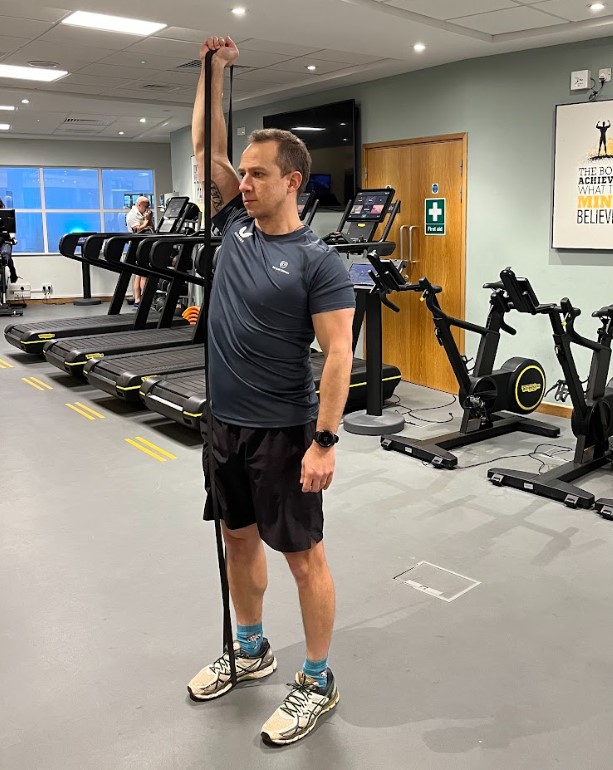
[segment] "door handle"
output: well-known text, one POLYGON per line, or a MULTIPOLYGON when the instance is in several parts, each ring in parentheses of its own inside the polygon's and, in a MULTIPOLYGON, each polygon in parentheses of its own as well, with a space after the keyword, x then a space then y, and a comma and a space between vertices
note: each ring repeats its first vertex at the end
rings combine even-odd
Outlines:
POLYGON ((411 277, 412 266, 418 262, 413 260, 413 231, 419 229, 419 226, 415 225, 402 225, 400 228, 400 253, 401 261, 403 265, 402 269, 407 268, 409 280, 411 277), (405 261, 405 248, 404 250, 405 233, 408 233, 408 251, 407 258, 405 261))

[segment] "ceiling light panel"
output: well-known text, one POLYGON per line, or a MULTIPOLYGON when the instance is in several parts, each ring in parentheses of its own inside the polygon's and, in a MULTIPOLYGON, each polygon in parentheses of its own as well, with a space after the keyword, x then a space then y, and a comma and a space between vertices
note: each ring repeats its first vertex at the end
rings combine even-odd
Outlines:
POLYGON ((0 78, 27 80, 43 82, 53 82, 67 75, 68 71, 55 69, 42 69, 26 66, 17 66, 4 64, 0 64, 0 78))
POLYGON ((148 36, 165 28, 166 24, 123 17, 111 16, 104 14, 77 11, 61 21, 62 24, 104 31, 114 32, 144 37, 148 36))

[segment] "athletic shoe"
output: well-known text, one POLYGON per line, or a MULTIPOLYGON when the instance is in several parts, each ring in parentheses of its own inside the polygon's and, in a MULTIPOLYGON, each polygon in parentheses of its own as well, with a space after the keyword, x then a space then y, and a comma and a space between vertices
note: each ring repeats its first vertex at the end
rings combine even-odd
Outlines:
POLYGON ((140 304, 135 302, 132 306, 132 310, 138 310, 140 306, 140 304))
MULTIPOLYGON (((204 701, 219 697, 232 688, 229 656, 227 652, 211 664, 203 668, 190 682, 187 688, 191 699, 197 701, 204 701)), ((237 684, 249 680, 261 679, 273 673, 278 665, 269 644, 268 640, 264 638, 260 652, 254 655, 248 655, 241 651, 238 641, 234 641, 234 645, 237 679, 237 684)))
POLYGON ((327 668, 327 688, 320 688, 315 680, 301 672, 297 672, 295 682, 289 685, 292 689, 281 705, 263 726, 261 734, 262 740, 268 745, 283 745, 295 742, 303 738, 312 731, 320 717, 333 709, 339 701, 339 695, 331 670, 327 668))

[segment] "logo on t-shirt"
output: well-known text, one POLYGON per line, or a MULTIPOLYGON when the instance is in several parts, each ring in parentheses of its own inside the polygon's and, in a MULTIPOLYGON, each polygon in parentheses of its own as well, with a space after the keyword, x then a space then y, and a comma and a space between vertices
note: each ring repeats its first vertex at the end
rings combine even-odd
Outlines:
POLYGON ((250 237, 254 234, 248 231, 248 226, 242 226, 239 231, 234 233, 234 234, 242 244, 246 238, 250 237))
POLYGON ((286 260, 281 260, 278 266, 274 265, 271 265, 273 269, 278 272, 282 272, 288 275, 289 275, 289 271, 285 268, 287 268, 289 264, 286 260))

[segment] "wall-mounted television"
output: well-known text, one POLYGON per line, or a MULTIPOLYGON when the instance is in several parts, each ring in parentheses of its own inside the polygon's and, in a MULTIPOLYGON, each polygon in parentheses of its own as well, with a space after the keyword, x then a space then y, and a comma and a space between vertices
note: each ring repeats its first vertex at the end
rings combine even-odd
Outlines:
POLYGON ((347 201, 355 196, 359 182, 359 155, 360 147, 359 114, 358 107, 353 99, 339 102, 317 106, 302 110, 263 116, 263 128, 277 128, 292 131, 304 141, 310 152, 313 160, 311 174, 306 189, 316 193, 322 208, 343 209, 347 201))

